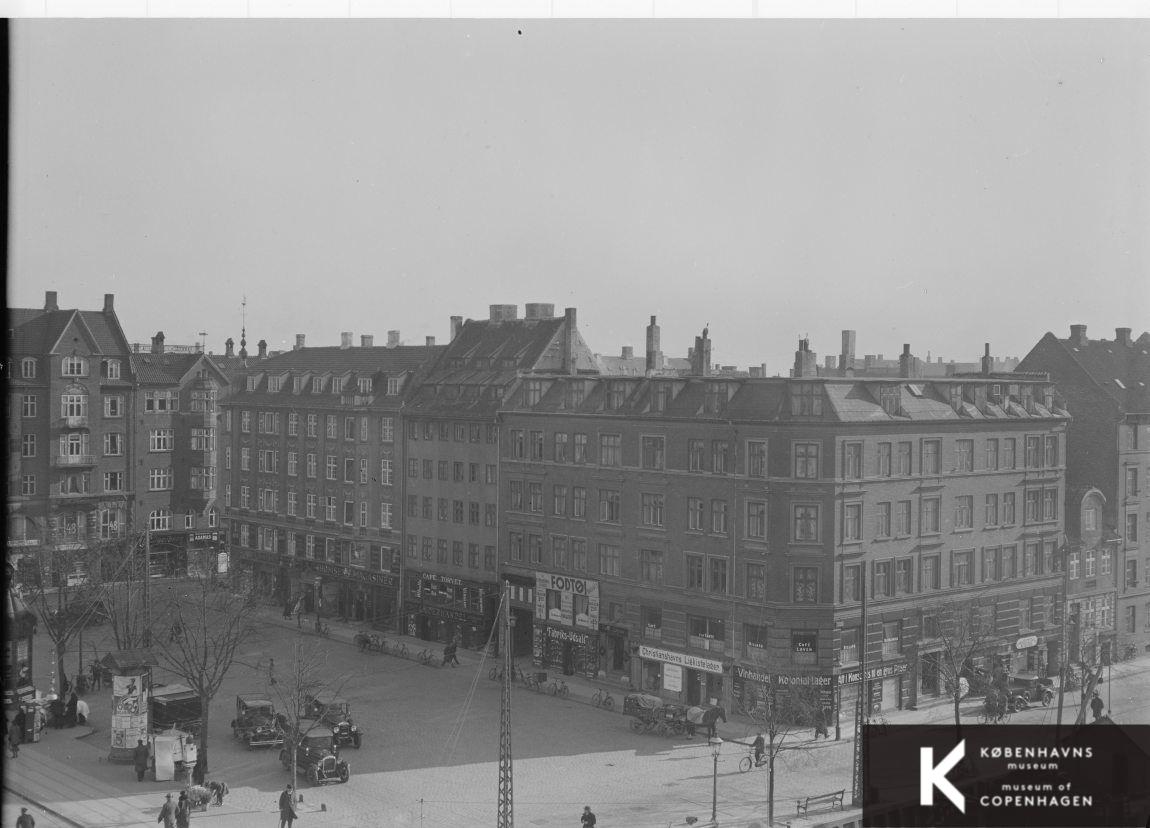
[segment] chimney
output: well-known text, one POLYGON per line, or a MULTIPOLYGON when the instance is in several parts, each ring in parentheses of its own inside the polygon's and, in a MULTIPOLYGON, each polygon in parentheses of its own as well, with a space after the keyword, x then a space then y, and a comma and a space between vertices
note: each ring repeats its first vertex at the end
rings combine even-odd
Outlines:
POLYGON ((913 367, 914 358, 911 353, 909 344, 904 344, 902 353, 899 358, 899 376, 902 378, 910 378, 914 376, 913 367))
POLYGON ((301 333, 297 333, 295 339, 295 346, 294 350, 303 350, 305 347, 305 334, 301 333))
POLYGON ((809 340, 804 338, 799 340, 798 349, 795 353, 795 359, 793 376, 797 378, 802 377, 817 377, 817 355, 809 349, 809 340))
POLYGON ((763 369, 758 366, 749 366, 749 376, 752 378, 760 378, 764 376, 763 369))
POLYGON ((701 336, 695 338, 695 345, 691 353, 691 375, 709 376, 711 372, 711 342, 709 338, 709 327, 704 327, 701 336))
POLYGON ((390 330, 388 332, 387 347, 392 348, 398 347, 400 343, 400 330, 390 330))
POLYGON ((234 357, 234 342, 233 338, 229 337, 225 343, 225 357, 234 357))
POLYGON ((842 346, 840 357, 839 367, 842 371, 844 376, 854 376, 855 360, 856 331, 852 330, 842 330, 842 346))
POLYGON ((622 346, 621 357, 624 359, 632 359, 634 354, 633 353, 633 346, 622 346))
POLYGON ((562 372, 569 374, 575 374, 574 354, 575 338, 577 334, 577 311, 575 307, 565 308, 565 319, 563 329, 562 360, 562 372))
POLYGON ((550 319, 554 317, 554 304, 546 303, 529 303, 525 305, 525 319, 550 319))
POLYGON ((434 336, 426 336, 425 343, 426 347, 434 347, 436 341, 434 336))
POLYGON ((45 291, 45 300, 44 311, 55 311, 59 310, 57 300, 58 295, 56 291, 45 291))
POLYGON ((165 334, 160 330, 152 339, 151 353, 156 354, 163 354, 165 351, 165 334))
POLYGON ((984 348, 984 354, 981 360, 981 371, 984 376, 989 376, 993 371, 993 359, 991 356, 989 343, 985 343, 984 348))
POLYGON ((1070 326, 1070 344, 1077 346, 1086 346, 1088 343, 1086 332, 1087 326, 1083 324, 1074 324, 1070 326))
POLYGON ((103 313, 108 314, 114 313, 114 294, 108 293, 104 295, 104 300, 103 313))
POLYGON ((265 359, 267 355, 267 343, 265 339, 261 339, 257 344, 258 352, 258 359, 265 359))
POLYGON ((458 335, 462 327, 463 320, 461 316, 450 316, 450 341, 454 341, 458 335))
POLYGON ((837 357, 830 355, 824 356, 824 367, 829 371, 834 371, 837 366, 841 368, 839 364, 843 357, 837 357))
POLYGON ((365 348, 369 348, 373 347, 374 338, 373 335, 361 335, 361 347, 365 348))
POLYGON ((1132 329, 1128 327, 1120 327, 1116 329, 1116 342, 1124 346, 1128 347, 1132 346, 1132 338, 1131 340, 1132 329))
POLYGON ((352 332, 341 332, 341 340, 340 349, 348 349, 352 347, 352 339, 353 335, 352 332))
POLYGON ((655 315, 651 315, 646 331, 646 371, 652 372, 663 369, 663 359, 661 349, 661 331, 655 315))
POLYGON ((489 318, 491 322, 499 323, 506 321, 513 321, 517 319, 517 305, 495 304, 489 306, 489 318))

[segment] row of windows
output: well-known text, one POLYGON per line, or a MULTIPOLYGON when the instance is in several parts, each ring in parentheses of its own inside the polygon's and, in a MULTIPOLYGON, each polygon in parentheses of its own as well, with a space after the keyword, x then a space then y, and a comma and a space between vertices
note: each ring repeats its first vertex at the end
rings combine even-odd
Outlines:
POLYGON ((418 480, 422 468, 422 478, 446 481, 493 484, 497 482, 497 467, 493 464, 484 464, 482 481, 480 475, 480 464, 457 461, 440 460, 436 461, 416 458, 407 458, 407 477, 418 480))
MULTIPOLYGON (((365 484, 372 482, 369 459, 344 456, 342 460, 342 482, 365 484)), ((280 452, 276 450, 256 449, 257 472, 278 474, 280 452)), ((393 486, 393 460, 384 457, 380 462, 376 481, 383 486, 393 486)), ((335 455, 325 455, 325 479, 335 481, 340 479, 341 458, 335 455)), ((318 456, 308 452, 304 457, 304 471, 307 478, 316 479, 318 472, 318 456)), ((299 453, 290 450, 287 454, 287 475, 291 477, 299 476, 299 453)), ((240 447, 240 471, 251 471, 251 448, 240 447)), ((232 466, 232 450, 230 446, 224 448, 224 468, 230 470, 232 466)))
MULTIPOLYGON (((977 463, 975 455, 976 441, 972 439, 959 439, 954 441, 954 454, 949 464, 943 463, 941 439, 925 439, 920 441, 918 472, 923 475, 938 475, 946 471, 953 473, 980 471, 1012 470, 1017 468, 1017 438, 988 438, 983 441, 983 463, 977 463)), ((870 476, 880 477, 909 476, 914 468, 914 445, 912 441, 878 442, 869 476, 863 442, 844 442, 842 449, 842 476, 848 479, 860 479, 870 476)), ((1024 439, 1024 468, 1054 468, 1059 466, 1059 439, 1057 435, 1027 435, 1024 439)), ((795 476, 819 477, 817 466, 818 444, 808 444, 813 447, 815 469, 806 469, 814 473, 799 474, 797 458, 795 476)))
MULTIPOLYGON (((1016 492, 984 494, 981 504, 981 514, 977 514, 974 495, 962 495, 954 498, 952 530, 957 531, 972 531, 977 524, 985 528, 1009 527, 1017 524, 1016 492)), ((894 502, 880 502, 876 504, 874 514, 874 539, 909 537, 914 533, 913 520, 913 501, 906 500, 894 502)), ((1057 488, 1031 488, 1024 492, 1024 520, 1027 525, 1058 520, 1059 493, 1057 488)), ((919 534, 933 534, 941 532, 941 498, 923 498, 919 507, 919 534)), ((864 539, 863 518, 863 505, 859 503, 846 503, 843 512, 842 537, 844 541, 860 541, 864 539)))
MULTIPOLYGON (((374 392, 375 382, 374 377, 357 377, 355 389, 360 394, 370 394, 374 392)), ((343 376, 330 377, 330 394, 346 394, 348 377, 343 376)), ((310 388, 313 394, 323 394, 329 380, 325 375, 311 377, 310 388)), ((397 396, 402 388, 402 377, 389 377, 387 381, 387 396, 397 396)), ((280 375, 268 376, 267 389, 268 393, 277 393, 282 390, 284 377, 280 375)), ((293 376, 293 393, 302 393, 307 384, 305 376, 293 376)), ((253 375, 247 378, 247 391, 252 392, 258 390, 259 376, 253 375)))
MULTIPOLYGON (((88 377, 89 370, 88 359, 80 356, 70 355, 61 358, 61 375, 65 377, 88 377)), ((121 379, 121 361, 114 359, 104 359, 100 361, 101 377, 109 379, 121 379)), ((26 357, 20 360, 20 374, 23 379, 35 379, 38 374, 38 359, 26 357)))
MULTIPOLYGON (((366 501, 343 500, 341 509, 341 501, 335 496, 306 491, 301 502, 300 493, 289 489, 281 506, 279 489, 256 488, 254 502, 256 511, 310 519, 322 519, 329 522, 341 522, 346 525, 366 528, 371 525, 371 505, 366 501)), ((381 501, 378 508, 379 528, 390 529, 393 525, 393 503, 381 501)), ((253 489, 246 485, 240 485, 237 508, 251 510, 253 502, 253 489)), ((232 484, 224 485, 224 501, 226 506, 232 507, 232 484)))
POLYGON ((406 434, 408 439, 430 441, 435 440, 460 442, 481 443, 481 438, 488 444, 496 444, 498 440, 498 427, 493 424, 469 423, 457 422, 408 420, 406 424, 406 434))
POLYGON ((479 526, 482 509, 482 525, 489 527, 497 526, 497 505, 490 503, 483 504, 473 501, 453 500, 446 498, 436 498, 409 494, 406 501, 407 507, 406 512, 409 517, 479 526))
POLYGON ((491 545, 482 545, 482 558, 480 544, 425 536, 407 535, 406 540, 407 557, 411 560, 420 560, 424 562, 434 561, 439 564, 451 564, 457 567, 495 571, 496 561, 495 547, 491 545))
MULTIPOLYGON (((286 414, 286 436, 297 437, 318 438, 322 419, 325 439, 359 440, 365 442, 371 438, 371 429, 369 417, 361 415, 357 416, 322 415, 311 413, 301 416, 299 412, 291 411, 286 414)), ((277 435, 281 433, 281 411, 257 411, 255 418, 256 434, 277 435)), ((383 442, 394 442, 394 417, 380 418, 379 439, 383 442)), ((240 410, 240 433, 252 433, 252 410, 240 410)), ((224 413, 224 431, 231 432, 233 428, 233 409, 227 409, 224 413)))

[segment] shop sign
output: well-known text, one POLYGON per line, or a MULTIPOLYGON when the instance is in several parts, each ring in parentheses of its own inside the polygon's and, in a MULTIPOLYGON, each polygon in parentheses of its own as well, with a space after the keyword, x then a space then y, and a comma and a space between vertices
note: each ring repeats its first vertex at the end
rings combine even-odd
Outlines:
POLYGON ((802 654, 815 654, 817 651, 817 633, 792 633, 792 652, 802 654))
POLYGON ((592 642, 590 636, 580 632, 572 630, 559 629, 554 627, 544 626, 545 635, 547 639, 565 642, 569 642, 581 646, 591 646, 592 642))
POLYGON ((434 606, 421 606, 419 610, 422 614, 432 617, 442 618, 460 622, 465 622, 470 620, 470 616, 462 612, 442 608, 434 606))
POLYGON ((189 539, 193 542, 214 542, 218 540, 218 532, 195 532, 190 534, 189 539))
POLYGON ((434 573, 420 573, 419 576, 421 583, 432 583, 449 585, 454 586, 463 586, 464 582, 461 578, 434 573))
POLYGON ((664 690, 672 692, 681 692, 682 688, 682 667, 672 664, 666 664, 663 669, 663 686, 664 690))
POLYGON ((805 686, 828 687, 832 685, 832 677, 824 674, 779 674, 762 672, 739 665, 734 665, 733 670, 736 678, 746 681, 752 681, 769 686, 805 686))
POLYGON ((550 573, 536 572, 535 607, 535 618, 569 626, 594 630, 598 628, 599 616, 599 585, 597 581, 550 573), (548 608, 547 591, 559 593, 560 606, 548 608), (585 599, 580 602, 586 606, 587 611, 576 614, 574 610, 576 598, 585 599))
POLYGON ((1039 642, 1036 634, 1019 638, 1015 644, 1015 650, 1025 650, 1037 646, 1039 642))
POLYGON ((396 579, 394 575, 387 573, 367 571, 325 562, 317 562, 312 565, 312 569, 320 574, 340 578, 344 578, 377 585, 392 587, 396 587, 396 579))
MULTIPOLYGON (((905 662, 901 662, 871 667, 866 670, 866 680, 882 679, 902 675, 907 672, 909 665, 905 662)), ((836 675, 836 682, 839 686, 859 683, 862 679, 861 671, 853 670, 836 675)))
POLYGON ((677 665, 693 669, 719 674, 723 672, 722 664, 717 661, 686 654, 669 651, 640 644, 640 658, 658 661, 668 664, 677 665))

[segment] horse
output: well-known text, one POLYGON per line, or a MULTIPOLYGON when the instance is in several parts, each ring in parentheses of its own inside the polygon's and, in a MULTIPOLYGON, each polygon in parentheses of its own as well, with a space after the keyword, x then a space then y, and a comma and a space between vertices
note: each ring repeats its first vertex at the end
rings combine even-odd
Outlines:
POLYGON ((688 707, 687 712, 687 720, 689 724, 689 735, 694 735, 695 726, 699 725, 706 726, 708 738, 716 737, 717 720, 721 719, 725 724, 727 720, 725 709, 721 706, 713 706, 711 707, 688 707))

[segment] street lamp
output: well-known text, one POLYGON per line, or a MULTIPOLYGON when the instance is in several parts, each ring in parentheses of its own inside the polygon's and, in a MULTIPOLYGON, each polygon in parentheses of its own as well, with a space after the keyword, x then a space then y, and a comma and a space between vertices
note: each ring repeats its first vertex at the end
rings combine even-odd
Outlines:
POLYGON ((713 758, 713 790, 712 813, 711 821, 712 825, 717 825, 717 765, 723 744, 723 740, 716 736, 712 736, 708 742, 713 758))

